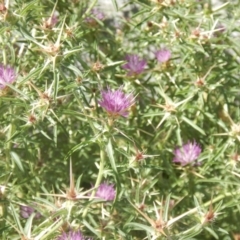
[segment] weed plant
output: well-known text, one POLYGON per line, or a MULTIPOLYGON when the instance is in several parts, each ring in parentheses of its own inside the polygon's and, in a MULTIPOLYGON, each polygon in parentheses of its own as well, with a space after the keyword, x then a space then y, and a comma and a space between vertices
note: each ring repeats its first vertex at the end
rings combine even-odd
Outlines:
POLYGON ((33 0, 0 1, 0 203, 0 235, 2 240, 81 240, 86 239, 119 240, 163 239, 176 240, 207 240, 218 239, 223 240, 240 239, 240 165, 240 124, 239 120, 240 90, 240 21, 240 1, 182 0, 132 0, 123 5, 116 0, 110 1, 116 11, 110 12, 96 0, 61 0, 57 1, 33 0))

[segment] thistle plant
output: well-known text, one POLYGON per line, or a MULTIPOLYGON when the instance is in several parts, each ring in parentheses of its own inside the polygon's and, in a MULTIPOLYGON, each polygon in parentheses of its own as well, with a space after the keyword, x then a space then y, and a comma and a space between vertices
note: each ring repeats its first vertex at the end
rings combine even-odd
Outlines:
POLYGON ((67 1, 0 1, 0 159, 0 239, 50 240, 117 239, 142 240, 237 239, 240 234, 238 223, 240 216, 238 209, 240 199, 239 184, 240 179, 239 148, 240 135, 239 110, 240 97, 239 74, 239 24, 240 12, 239 1, 185 0, 143 0, 123 1, 119 0, 67 1))

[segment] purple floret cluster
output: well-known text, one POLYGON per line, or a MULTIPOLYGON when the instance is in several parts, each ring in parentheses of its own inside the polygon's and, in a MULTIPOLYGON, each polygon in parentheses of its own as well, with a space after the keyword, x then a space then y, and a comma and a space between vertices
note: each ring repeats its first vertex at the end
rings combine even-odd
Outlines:
POLYGON ((195 141, 193 142, 189 142, 181 147, 175 149, 174 152, 175 158, 174 156, 173 162, 182 164, 181 165, 181 166, 185 166, 194 162, 197 160, 202 150, 200 146, 195 141))
POLYGON ((99 198, 103 199, 107 201, 113 201, 115 198, 116 193, 114 188, 114 184, 111 184, 103 183, 101 184, 100 184, 96 192, 95 196, 99 198))
POLYGON ((9 66, 0 65, 0 89, 4 89, 9 84, 11 84, 16 80, 17 76, 13 68, 9 66))
MULTIPOLYGON (((127 55, 126 55, 125 59, 127 63, 122 66, 122 68, 126 70, 128 72, 127 75, 130 76, 136 76, 143 73, 147 65, 147 61, 145 59, 141 59, 137 54, 129 54, 127 55)), ((155 52, 155 56, 158 62, 162 64, 165 63, 166 63, 170 60, 171 56, 171 52, 170 50, 166 48, 161 48, 163 49, 158 50, 155 52)))
POLYGON ((58 240, 92 240, 92 238, 87 237, 83 236, 83 234, 79 231, 68 231, 70 232, 65 233, 67 232, 63 232, 57 239, 58 240))
POLYGON ((138 55, 134 54, 131 54, 127 55, 125 59, 126 59, 127 63, 122 66, 124 69, 128 71, 128 75, 131 76, 141 74, 144 70, 144 69, 147 64, 147 63, 144 59, 140 59, 140 57, 138 55))
POLYGON ((116 90, 111 90, 109 87, 107 90, 103 90, 101 93, 102 97, 102 100, 99 101, 100 106, 104 108, 110 116, 115 117, 120 116, 127 117, 129 113, 129 108, 133 105, 134 101, 134 98, 132 94, 125 94, 122 89, 122 87, 120 87, 120 88, 116 90))

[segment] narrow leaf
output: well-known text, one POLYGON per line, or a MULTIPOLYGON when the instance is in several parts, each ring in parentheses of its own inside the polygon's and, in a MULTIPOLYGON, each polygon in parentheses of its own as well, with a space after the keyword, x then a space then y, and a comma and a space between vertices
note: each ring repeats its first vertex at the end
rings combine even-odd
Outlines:
POLYGON ((113 150, 111 140, 109 139, 106 149, 108 157, 109 157, 110 163, 112 167, 112 168, 115 172, 116 174, 117 172, 117 170, 115 162, 113 150))
POLYGON ((193 128, 203 135, 206 135, 202 128, 198 127, 194 122, 187 118, 183 116, 182 115, 182 120, 188 124, 193 128))

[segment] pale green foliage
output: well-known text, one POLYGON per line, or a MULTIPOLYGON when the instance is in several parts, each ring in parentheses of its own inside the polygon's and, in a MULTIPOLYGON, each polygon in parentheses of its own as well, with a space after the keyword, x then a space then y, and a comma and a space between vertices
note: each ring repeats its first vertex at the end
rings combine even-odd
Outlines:
POLYGON ((139 0, 127 1, 126 6, 121 6, 117 0, 112 1, 117 13, 104 13, 104 7, 98 5, 97 1, 65 0, 57 1, 36 1, 14 0, 0 4, 0 46, 0 63, 14 68, 18 76, 16 81, 0 91, 0 233, 1 239, 22 239, 49 240, 56 239, 63 231, 80 230, 83 235, 98 239, 170 239, 174 240, 197 239, 231 239, 233 234, 240 234, 238 223, 240 194, 239 149, 240 133, 239 112, 240 90, 239 85, 240 24, 240 1, 220 1, 214 4, 207 0, 139 0), (124 93, 133 95, 135 104, 131 106, 127 117, 118 116, 112 117, 100 107, 101 89, 117 89, 122 86, 124 93), (191 165, 181 166, 173 163, 173 150, 190 141, 196 141, 203 150, 198 159, 199 166, 191 165), (141 74, 129 74, 124 68, 126 54, 136 54, 147 62, 147 66, 141 74), (104 182, 115 185, 116 196, 114 201, 104 201, 95 197, 98 186, 104 182), (159 64, 154 53, 163 47, 171 51, 171 59, 159 64), (35 213, 25 220, 21 215, 20 204, 34 207, 35 213), (49 19, 53 16, 58 19, 55 25, 49 19), (41 213, 41 218, 34 218, 37 212, 41 213), (101 10, 106 16, 99 15, 101 10))

